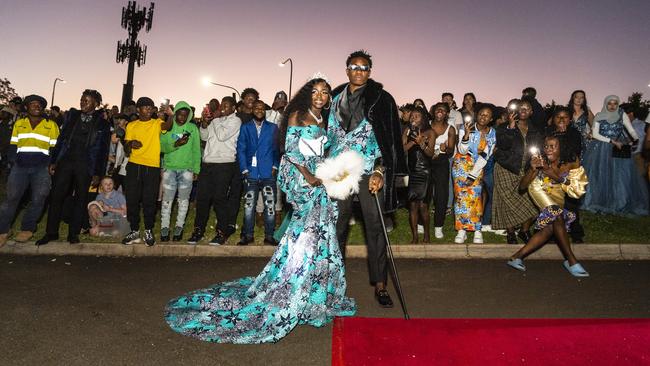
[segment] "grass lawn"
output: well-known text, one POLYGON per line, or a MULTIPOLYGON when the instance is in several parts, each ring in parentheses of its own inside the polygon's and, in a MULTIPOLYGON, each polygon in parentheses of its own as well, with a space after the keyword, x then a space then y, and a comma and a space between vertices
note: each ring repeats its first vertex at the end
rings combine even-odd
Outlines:
MULTIPOLYGON (((586 234, 585 242, 590 243, 648 243, 650 236, 650 217, 637 217, 633 218, 609 215, 600 215, 587 212, 583 212, 581 217, 586 234)), ((412 240, 408 220, 408 213, 405 209, 401 209, 396 213, 395 228, 389 235, 393 244, 408 244, 412 240)), ((432 244, 438 244, 453 243, 454 235, 452 216, 448 216, 444 228, 445 237, 441 239, 435 239, 432 231, 431 234, 432 244)), ((362 220, 357 219, 357 224, 351 227, 349 244, 364 244, 362 220)), ((184 240, 189 237, 194 219, 195 211, 192 205, 188 213, 186 229, 184 235, 184 240)), ((483 239, 487 243, 505 243, 505 237, 486 232, 483 239)), ((122 239, 98 238, 87 235, 81 235, 80 239, 85 242, 116 242, 122 239)), ((206 238, 204 244, 214 236, 214 212, 212 212, 206 232, 206 238)), ((46 215, 42 216, 34 240, 38 239, 44 234, 46 215)), ((256 226, 256 242, 261 245, 263 237, 263 229, 256 226)), ((67 224, 61 224, 60 237, 64 241, 67 236, 67 224)), ((20 230, 20 219, 24 210, 22 210, 13 226, 14 233, 20 230)), ((235 244, 239 238, 239 231, 228 239, 228 244, 235 244)), ((155 231, 158 239, 159 237, 160 223, 158 214, 155 231)), ((243 210, 240 211, 237 223, 240 227, 243 222, 243 210)), ((172 216, 172 226, 175 218, 175 211, 172 216)), ((2 199, 4 199, 4 189, 2 189, 2 199)), ((467 242, 471 242, 471 236, 467 242)))

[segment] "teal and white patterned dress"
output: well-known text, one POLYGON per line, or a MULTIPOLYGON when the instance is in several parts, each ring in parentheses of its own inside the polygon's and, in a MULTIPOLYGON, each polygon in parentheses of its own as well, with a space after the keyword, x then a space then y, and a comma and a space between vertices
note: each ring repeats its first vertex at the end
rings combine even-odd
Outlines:
POLYGON ((312 172, 323 158, 327 138, 324 130, 317 126, 295 127, 288 127, 286 139, 286 152, 281 161, 278 182, 293 210, 291 221, 272 258, 257 277, 247 277, 197 290, 171 300, 167 305, 165 319, 174 331, 205 341, 243 344, 275 342, 285 336, 298 324, 307 324, 318 327, 326 325, 336 316, 352 316, 357 309, 354 300, 345 296, 346 288, 345 272, 336 235, 337 207, 327 195, 323 186, 311 187, 293 163, 304 166, 312 172))

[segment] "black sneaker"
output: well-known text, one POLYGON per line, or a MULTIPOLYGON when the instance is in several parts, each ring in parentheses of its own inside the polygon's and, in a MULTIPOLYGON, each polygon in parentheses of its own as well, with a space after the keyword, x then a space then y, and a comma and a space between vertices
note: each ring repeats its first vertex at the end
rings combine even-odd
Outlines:
POLYGON ((183 232, 183 227, 176 227, 174 231, 174 234, 172 240, 175 242, 181 241, 182 240, 183 232))
POLYGON ((169 228, 161 228, 160 235, 161 235, 160 238, 161 242, 168 242, 170 239, 170 232, 169 228))
POLYGON ((393 302, 387 290, 383 289, 384 290, 375 290, 375 296, 376 300, 381 307, 386 308, 392 308, 393 306, 393 302))
POLYGON ((153 233, 152 230, 149 229, 144 231, 144 236, 145 244, 148 246, 153 246, 155 243, 155 238, 153 233))
POLYGON ((187 242, 190 244, 196 244, 204 238, 204 234, 202 229, 198 228, 195 228, 191 236, 188 240, 187 242))
POLYGON ((58 235, 55 235, 45 234, 42 238, 36 241, 35 244, 37 246, 45 245, 49 243, 51 241, 55 241, 59 239, 58 235))
POLYGON ((122 244, 127 245, 129 245, 142 242, 141 241, 139 231, 131 231, 130 233, 126 235, 122 241, 122 244))
POLYGON ((215 237, 211 240, 210 239, 209 245, 218 246, 223 244, 226 242, 226 238, 224 234, 221 230, 217 229, 215 237))

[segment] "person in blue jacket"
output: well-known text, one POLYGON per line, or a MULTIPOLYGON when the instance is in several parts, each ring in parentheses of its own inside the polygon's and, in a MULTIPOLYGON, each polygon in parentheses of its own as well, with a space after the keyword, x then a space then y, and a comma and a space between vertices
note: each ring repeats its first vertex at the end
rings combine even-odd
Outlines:
POLYGON ((244 183, 244 222, 240 240, 237 245, 246 245, 253 241, 255 216, 255 209, 260 190, 264 201, 264 222, 265 236, 264 243, 270 245, 277 245, 273 237, 275 226, 276 176, 279 164, 279 150, 277 142, 278 129, 277 125, 266 120, 265 115, 265 104, 261 101, 256 101, 253 106, 253 119, 249 121, 243 121, 237 143, 237 158, 244 183))

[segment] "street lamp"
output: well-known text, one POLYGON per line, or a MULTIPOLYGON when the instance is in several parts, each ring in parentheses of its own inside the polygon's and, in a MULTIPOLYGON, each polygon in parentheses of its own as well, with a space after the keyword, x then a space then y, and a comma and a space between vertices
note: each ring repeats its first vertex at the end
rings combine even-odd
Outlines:
POLYGON ((209 84, 214 85, 226 88, 228 88, 236 92, 236 93, 239 97, 240 101, 241 100, 241 96, 240 92, 236 89, 234 87, 222 84, 216 83, 212 81, 208 78, 204 78, 203 80, 203 84, 206 86, 211 85, 209 84))
POLYGON ((292 94, 291 95, 292 85, 292 79, 293 67, 293 63, 291 58, 287 58, 286 60, 280 63, 279 64, 280 67, 284 67, 284 66, 288 61, 290 65, 290 71, 289 90, 289 99, 291 98, 292 94))
POLYGON ((54 81, 53 86, 51 101, 51 106, 55 105, 54 104, 54 102, 55 90, 57 81, 62 81, 60 82, 65 83, 67 82, 63 79, 57 77, 54 81))

